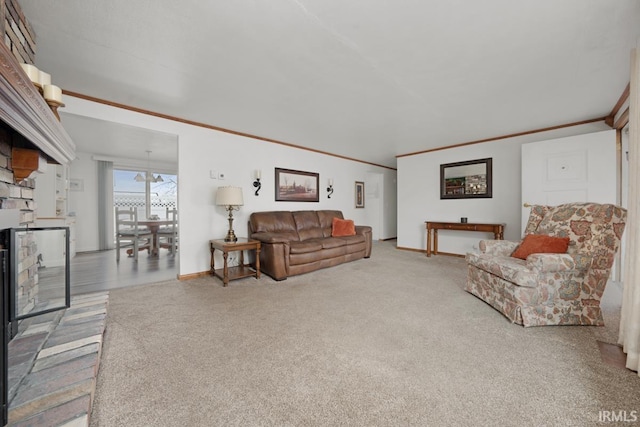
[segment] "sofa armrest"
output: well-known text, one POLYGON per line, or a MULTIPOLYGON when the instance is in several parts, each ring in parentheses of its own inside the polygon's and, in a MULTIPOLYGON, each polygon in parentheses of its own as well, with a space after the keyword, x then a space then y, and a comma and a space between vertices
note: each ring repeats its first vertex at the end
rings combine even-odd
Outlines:
POLYGON ((289 269, 290 237, 285 233, 267 232, 251 233, 251 238, 261 242, 260 259, 260 267, 261 271, 269 275, 275 280, 284 280, 288 277, 289 269))
POLYGON ((365 238, 366 247, 365 250, 365 258, 369 258, 371 256, 372 248, 372 228, 369 226, 355 226, 356 235, 363 235, 365 238))
POLYGON ((526 263, 527 267, 532 270, 545 273, 554 272, 562 272, 576 270, 583 270, 587 269, 590 263, 590 257, 585 255, 575 254, 548 254, 532 254, 527 258, 526 263))
POLYGON ((365 235, 366 233, 370 233, 372 232, 372 228, 369 226, 363 226, 357 225, 356 224, 355 229, 356 234, 361 235, 365 235))
POLYGON ((500 256, 510 256, 520 243, 516 242, 502 240, 481 240, 479 243, 479 248, 481 253, 482 253, 500 256))

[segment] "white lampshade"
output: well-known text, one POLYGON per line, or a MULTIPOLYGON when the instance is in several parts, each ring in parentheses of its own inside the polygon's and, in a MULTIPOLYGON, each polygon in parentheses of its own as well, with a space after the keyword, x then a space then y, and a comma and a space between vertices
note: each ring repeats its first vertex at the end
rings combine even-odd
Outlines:
POLYGON ((216 205, 229 206, 243 206, 243 198, 242 187, 237 187, 227 186, 225 187, 218 187, 216 197, 216 205))

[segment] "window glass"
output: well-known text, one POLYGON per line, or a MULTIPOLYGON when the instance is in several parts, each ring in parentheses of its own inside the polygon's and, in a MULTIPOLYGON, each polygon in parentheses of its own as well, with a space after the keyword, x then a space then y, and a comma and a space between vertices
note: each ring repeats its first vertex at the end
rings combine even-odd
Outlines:
POLYGON ((114 207, 135 207, 138 211, 138 217, 141 219, 146 218, 152 215, 156 215, 161 218, 166 218, 166 208, 175 209, 177 206, 177 176, 170 174, 163 174, 152 172, 148 175, 150 179, 148 183, 144 180, 135 180, 138 173, 142 177, 146 176, 145 171, 132 171, 128 170, 114 169, 114 207))
POLYGON ((135 181, 136 174, 140 173, 143 177, 145 172, 139 171, 120 170, 114 169, 114 207, 126 208, 135 207, 138 211, 138 218, 146 218, 146 204, 145 181, 135 181))
POLYGON ((150 215, 157 215, 161 218, 166 218, 166 208, 173 209, 177 208, 177 175, 161 174, 154 173, 153 176, 156 177, 161 176, 163 181, 161 182, 150 182, 150 215))

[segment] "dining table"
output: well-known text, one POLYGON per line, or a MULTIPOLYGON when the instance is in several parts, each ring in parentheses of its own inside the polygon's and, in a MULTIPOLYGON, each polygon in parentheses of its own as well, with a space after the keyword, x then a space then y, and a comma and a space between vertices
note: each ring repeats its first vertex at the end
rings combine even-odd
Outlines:
MULTIPOLYGON (((159 243, 157 235, 160 227, 168 225, 173 225, 173 219, 138 219, 138 226, 146 226, 152 234, 151 250, 151 255, 156 256, 159 254, 159 243)), ((126 252, 130 255, 132 250, 131 248, 126 252)))

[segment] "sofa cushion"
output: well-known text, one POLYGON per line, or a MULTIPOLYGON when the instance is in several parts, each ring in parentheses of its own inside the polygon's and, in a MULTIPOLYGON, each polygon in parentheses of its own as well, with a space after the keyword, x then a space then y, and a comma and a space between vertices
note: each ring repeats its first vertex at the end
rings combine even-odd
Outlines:
POLYGON ((255 212, 250 215, 249 224, 253 233, 264 232, 291 232, 296 233, 296 225, 292 213, 289 211, 271 211, 269 212, 255 212))
POLYGON ((569 248, 570 253, 590 252, 591 248, 588 247, 592 238, 592 234, 597 222, 600 222, 601 217, 606 214, 607 209, 602 207, 612 205, 601 205, 590 203, 569 203, 557 206, 545 206, 539 211, 544 212, 535 229, 526 231, 533 234, 546 235, 560 237, 569 237, 572 244, 569 248))
POLYGON ((295 211, 297 212, 292 212, 299 238, 302 241, 310 239, 323 237, 323 235, 317 213, 314 211, 295 211))
POLYGON ((342 219, 344 218, 342 212, 338 210, 318 210, 317 213, 321 228, 322 228, 323 237, 332 237, 332 226, 333 218, 337 218, 342 219))
POLYGON ((527 268, 526 262, 520 259, 512 257, 473 253, 467 253, 466 258, 467 263, 501 278, 520 286, 527 287, 536 287, 539 280, 539 275, 535 272, 527 268))
POLYGON ((548 212, 551 207, 542 205, 532 205, 528 221, 526 227, 524 231, 524 235, 531 234, 535 233, 540 223, 548 212))
POLYGON ((349 236, 338 237, 334 239, 345 241, 346 244, 345 249, 346 247, 346 252, 350 254, 355 253, 362 251, 366 251, 366 237, 362 234, 355 234, 357 235, 349 236))
POLYGON ((347 243, 347 241, 343 239, 335 238, 323 238, 319 240, 321 244, 323 249, 329 249, 337 247, 345 246, 347 243))
POLYGON ((332 237, 351 236, 356 234, 355 229, 355 225, 353 220, 346 220, 337 218, 333 218, 332 223, 332 237))
POLYGON ((311 239, 311 240, 292 242, 290 244, 290 254, 297 254, 315 252, 322 250, 322 243, 321 239, 311 239))
POLYGON ((513 257, 525 260, 530 255, 536 253, 566 253, 569 245, 569 237, 556 237, 544 235, 527 234, 521 243, 511 255, 513 257))
POLYGON ((296 232, 290 231, 288 232, 266 232, 252 233, 250 238, 258 240, 264 243, 274 244, 281 243, 288 243, 292 241, 298 241, 298 236, 296 232))

